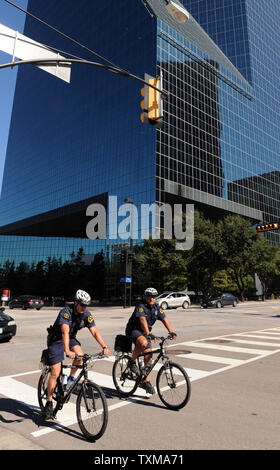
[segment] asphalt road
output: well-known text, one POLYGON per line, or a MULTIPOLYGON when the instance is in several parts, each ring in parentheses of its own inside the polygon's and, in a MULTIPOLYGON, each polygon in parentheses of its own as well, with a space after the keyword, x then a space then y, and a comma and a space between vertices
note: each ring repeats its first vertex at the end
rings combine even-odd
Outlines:
MULTIPOLYGON (((205 310, 195 307, 186 310, 178 309, 165 312, 178 336, 175 342, 170 343, 170 356, 187 370, 192 384, 192 396, 186 407, 177 412, 168 410, 160 401, 157 395, 151 396, 137 390, 133 399, 121 400, 117 395, 111 382, 114 338, 116 334, 123 333, 127 321, 133 309, 115 307, 91 309, 96 323, 111 351, 110 359, 97 362, 93 370, 94 380, 104 388, 109 408, 108 428, 102 438, 93 444, 85 440, 76 422, 70 424, 59 416, 55 426, 42 421, 36 397, 36 388, 40 373, 39 368, 40 355, 46 344, 46 329, 55 319, 59 309, 44 308, 40 311, 6 310, 17 322, 17 335, 8 343, 0 343, 1 357, 0 386, 0 450, 86 450, 92 452, 120 451, 124 453, 129 450, 142 453, 168 449, 178 456, 182 450, 279 450, 280 421, 279 404, 280 381, 279 370, 280 348, 280 301, 240 303, 236 308, 210 309, 205 310)), ((78 337, 85 352, 94 353, 100 351, 97 344, 85 329, 80 332, 78 337)), ((153 334, 164 335, 164 328, 159 321, 153 329, 153 334)), ((70 401, 64 408, 73 406, 70 401)), ((151 380, 155 385, 155 375, 151 380)))

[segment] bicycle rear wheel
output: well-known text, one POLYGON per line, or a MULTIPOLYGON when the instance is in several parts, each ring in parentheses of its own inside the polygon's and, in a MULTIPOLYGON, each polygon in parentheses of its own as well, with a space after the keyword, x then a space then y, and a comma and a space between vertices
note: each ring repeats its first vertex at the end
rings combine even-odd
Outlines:
POLYGON ((118 358, 113 365, 112 374, 114 384, 119 394, 123 397, 127 397, 133 394, 136 390, 138 386, 137 376, 131 372, 129 365, 130 358, 127 354, 118 358))
POLYGON ((76 406, 76 410, 79 427, 86 438, 91 441, 94 441, 100 438, 104 433, 106 429, 108 420, 108 409, 105 396, 101 388, 96 384, 86 380, 82 385, 77 398, 76 406))
POLYGON ((47 399, 47 386, 50 374, 50 368, 46 368, 42 373, 39 379, 37 390, 37 394, 39 405, 42 411, 44 411, 47 399))
MULTIPOLYGON (((37 394, 39 405, 41 409, 42 412, 44 412, 45 407, 47 400, 48 393, 47 389, 48 381, 51 373, 51 369, 52 368, 48 367, 42 373, 39 379, 37 390, 37 394)), ((61 375, 60 375, 57 380, 56 386, 54 392, 53 391, 54 411, 54 416, 56 416, 57 411, 62 408, 61 407, 60 402, 61 397, 61 393, 59 393, 59 388, 58 381, 62 382, 61 381, 61 375)), ((61 388, 62 390, 62 385, 61 388)))
POLYGON ((162 402, 170 409, 177 410, 182 408, 186 405, 190 398, 191 392, 191 386, 189 378, 187 374, 183 368, 178 364, 170 362, 164 366, 162 366, 157 375, 156 384, 158 394, 162 402))

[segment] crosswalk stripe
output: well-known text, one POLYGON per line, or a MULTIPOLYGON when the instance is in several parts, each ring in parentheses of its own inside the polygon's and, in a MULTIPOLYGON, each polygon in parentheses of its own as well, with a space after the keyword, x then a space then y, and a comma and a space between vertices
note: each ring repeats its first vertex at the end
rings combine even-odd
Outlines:
POLYGON ((36 407, 38 410, 39 408, 36 388, 18 381, 10 377, 0 377, 0 394, 8 397, 11 399, 24 403, 33 408, 36 407))
MULTIPOLYGON (((241 333, 233 335, 235 336, 248 337, 255 338, 266 339, 279 340, 279 343, 276 344, 279 346, 280 346, 280 337, 271 336, 263 335, 257 335, 255 334, 253 335, 245 333, 241 333)), ((271 344, 273 344, 272 342, 271 344)))
POLYGON ((234 339, 230 339, 230 341, 232 341, 243 344, 249 344, 263 346, 275 346, 280 347, 280 343, 264 342, 254 341, 246 340, 234 339))
POLYGON ((205 377, 209 375, 209 371, 205 371, 196 369, 191 369, 187 367, 184 367, 188 375, 191 380, 192 381, 205 377))
POLYGON ((203 354, 192 353, 188 354, 181 354, 176 356, 181 357, 188 359, 191 359, 210 362, 217 363, 232 365, 240 365, 245 361, 237 359, 214 356, 203 354))
MULTIPOLYGON (((195 368, 184 367, 192 381, 196 380, 231 369, 240 365, 249 363, 259 359, 276 353, 280 351, 280 328, 271 328, 252 332, 234 334, 194 341, 188 341, 176 344, 175 346, 187 346, 193 348, 210 349, 218 351, 224 351, 236 353, 242 353, 255 356, 248 359, 236 359, 207 354, 192 352, 188 354, 175 354, 180 358, 211 362, 218 364, 224 364, 226 367, 218 367, 211 371, 200 370, 195 368), (277 349, 271 350, 259 349, 234 346, 230 346, 222 344, 212 344, 206 341, 213 341, 224 338, 235 343, 254 345, 277 347, 277 349), (262 339, 272 340, 274 342, 256 341, 262 339), (255 338, 256 340, 248 340, 245 338, 255 338)), ((38 370, 36 371, 25 372, 4 377, 0 377, 0 394, 23 403, 27 406, 39 410, 36 388, 18 381, 14 378, 39 372, 38 370)), ((58 413, 56 422, 52 426, 35 431, 31 433, 34 437, 38 437, 55 430, 77 423, 76 412, 76 404, 69 402, 58 413)), ((90 379, 102 387, 110 389, 115 389, 111 375, 105 374, 93 370, 88 372, 90 379)), ((109 411, 114 410, 132 403, 136 403, 142 400, 146 396, 146 392, 141 389, 137 389, 137 393, 133 396, 125 400, 120 400, 108 407, 109 411)), ((114 362, 116 358, 114 355, 104 358, 105 361, 114 362)), ((160 369, 162 363, 157 363, 153 371, 156 371, 160 369)))
POLYGON ((255 354, 260 355, 271 352, 272 351, 266 350, 262 350, 250 348, 235 347, 216 344, 212 344, 208 343, 206 344, 199 342, 184 342, 180 344, 183 345, 199 348, 206 349, 214 349, 227 351, 244 353, 247 354, 255 354))
POLYGON ((257 332, 259 331, 253 332, 255 333, 262 334, 260 333, 265 333, 267 335, 271 336, 271 335, 275 336, 275 338, 279 339, 280 335, 280 331, 279 333, 274 331, 265 331, 267 330, 263 331, 257 332))

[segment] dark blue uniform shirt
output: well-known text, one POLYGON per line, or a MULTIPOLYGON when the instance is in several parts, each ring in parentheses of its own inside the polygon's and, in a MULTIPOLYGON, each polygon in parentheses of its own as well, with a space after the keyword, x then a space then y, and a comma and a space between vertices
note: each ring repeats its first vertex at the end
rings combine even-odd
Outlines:
POLYGON ((59 313, 57 318, 54 324, 54 331, 55 341, 62 339, 61 325, 64 324, 68 325, 70 329, 69 334, 70 338, 74 338, 79 330, 85 327, 90 328, 95 326, 94 319, 92 315, 87 309, 81 314, 76 315, 74 312, 74 306, 68 305, 62 309, 59 313))
POLYGON ((140 317, 145 317, 148 325, 149 330, 151 333, 152 327, 157 320, 162 320, 165 318, 165 314, 162 308, 160 308, 156 302, 151 308, 147 303, 143 302, 138 304, 135 309, 128 321, 126 329, 126 335, 130 335, 133 330, 138 330, 142 331, 142 329, 140 321, 140 317))
POLYGON ((88 310, 86 310, 81 314, 76 315, 74 312, 74 306, 68 305, 60 311, 55 322, 53 326, 53 330, 51 334, 51 338, 48 347, 47 356, 48 354, 48 364, 53 365, 57 364, 63 361, 64 355, 64 347, 62 337, 61 325, 64 324, 68 325, 70 330, 69 333, 70 338, 69 342, 69 346, 71 350, 75 345, 80 345, 79 341, 75 338, 78 331, 85 327, 90 328, 95 326, 94 318, 88 310))

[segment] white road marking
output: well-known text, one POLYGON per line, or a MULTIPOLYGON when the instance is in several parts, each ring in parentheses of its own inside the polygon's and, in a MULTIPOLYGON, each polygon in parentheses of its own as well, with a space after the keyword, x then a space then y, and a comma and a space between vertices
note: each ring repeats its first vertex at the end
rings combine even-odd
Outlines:
MULTIPOLYGON (((253 335, 244 333, 241 333, 237 334, 232 335, 234 336, 249 337, 253 338, 266 339, 278 340, 279 341, 278 346, 280 346, 280 337, 264 335, 253 335)), ((271 344, 273 344, 272 342, 271 344)))
POLYGON ((203 361, 207 361, 209 362, 226 364, 231 365, 240 365, 244 363, 244 360, 235 359, 216 356, 214 356, 203 354, 191 353, 189 354, 181 354, 176 356, 181 357, 183 357, 187 359, 191 359, 203 361))
MULTIPOLYGON (((190 377, 191 382, 252 362, 271 355, 280 352, 280 342, 260 342, 240 339, 239 337, 250 337, 258 339, 277 339, 276 335, 280 335, 280 328, 271 328, 265 330, 206 338, 202 340, 182 342, 175 345, 176 346, 182 345, 191 346, 192 348, 211 349, 218 351, 229 351, 227 352, 246 354, 255 356, 248 359, 239 359, 216 356, 192 352, 189 354, 177 354, 176 356, 180 358, 211 362, 221 364, 225 364, 225 367, 219 367, 211 371, 206 371, 184 367, 190 377), (216 343, 212 344, 206 341, 212 340, 216 340, 224 338, 234 342, 251 345, 258 345, 276 347, 277 349, 269 350, 238 347, 224 345, 216 343), (264 335, 273 335, 271 338, 264 335)), ((0 394, 21 402, 30 407, 39 410, 37 395, 37 389, 16 380, 16 377, 37 373, 41 370, 36 370, 17 374, 4 377, 0 377, 0 394)), ((38 437, 53 431, 60 429, 65 426, 69 426, 77 423, 75 404, 69 402, 57 413, 57 422, 52 426, 35 431, 31 433, 34 437, 38 437)), ((102 387, 111 389, 115 389, 111 375, 99 373, 100 372, 89 371, 89 378, 102 387)), ((138 388, 135 395, 125 400, 121 400, 113 404, 108 407, 109 411, 117 409, 132 403, 136 403, 142 400, 146 395, 145 391, 138 388)), ((115 362, 115 355, 104 358, 104 361, 115 362)), ((161 367, 160 363, 155 366, 155 371, 161 367)))
POLYGON ((251 348, 245 349, 247 348, 228 346, 223 346, 225 345, 207 343, 197 342, 185 342, 180 344, 183 345, 200 348, 203 349, 209 349, 222 350, 226 351, 242 353, 256 355, 260 355, 271 352, 272 351, 266 350, 260 350, 251 348))
POLYGON ((230 341, 232 341, 243 344, 249 344, 263 346, 275 346, 280 347, 280 343, 264 342, 254 341, 246 340, 234 339, 230 339, 230 341))
POLYGON ((0 377, 0 394, 1 394, 9 398, 28 405, 33 408, 36 407, 38 410, 39 408, 37 396, 37 390, 33 387, 18 381, 10 377, 0 377))

